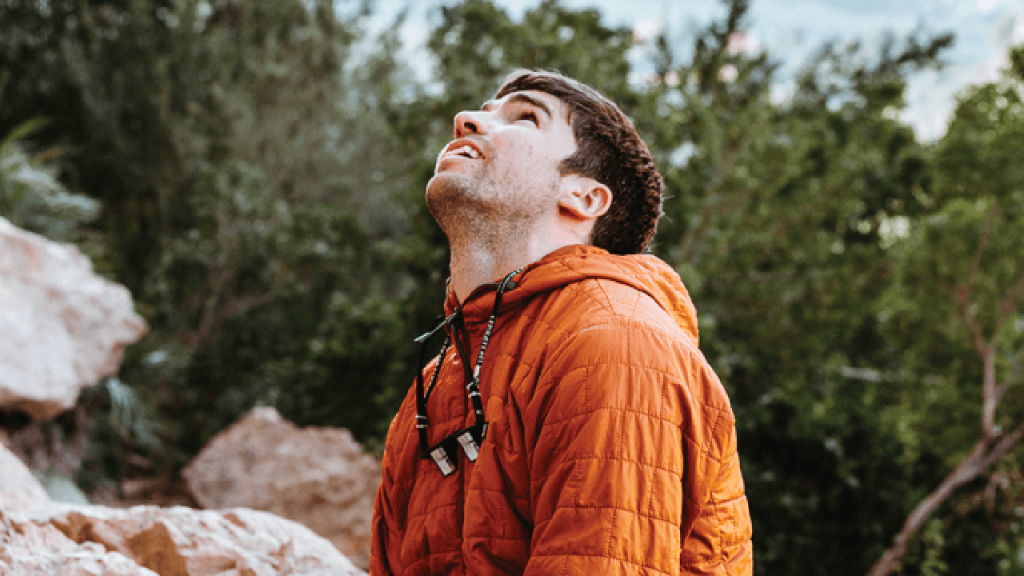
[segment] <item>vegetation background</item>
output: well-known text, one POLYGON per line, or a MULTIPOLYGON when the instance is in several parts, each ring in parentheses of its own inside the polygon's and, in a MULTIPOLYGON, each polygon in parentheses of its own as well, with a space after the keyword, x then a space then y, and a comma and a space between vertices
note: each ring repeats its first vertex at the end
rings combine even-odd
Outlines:
POLYGON ((754 526, 758 574, 863 575, 877 562, 917 505, 941 486, 948 487, 908 538, 899 574, 1024 574, 1024 453, 1015 445, 1024 431, 1024 49, 1016 48, 1002 80, 964 90, 943 139, 924 144, 898 120, 909 72, 939 65, 951 36, 893 37, 880 46, 826 44, 802 68, 794 95, 780 103, 771 98, 773 75, 786 55, 735 51, 728 40, 746 25, 747 0, 727 0, 728 16, 693 36, 693 55, 684 59, 661 37, 643 46, 657 75, 641 86, 627 82, 632 32, 603 24, 599 13, 546 0, 517 21, 490 0, 464 0, 439 9, 428 47, 434 68, 424 73, 402 59, 401 17, 382 33, 369 32, 373 2, 350 0, 0 0, 0 215, 25 228, 82 247, 102 274, 129 287, 152 332, 129 350, 119 376, 101 382, 82 397, 85 410, 47 426, 58 436, 87 423, 89 450, 75 480, 89 490, 142 476, 172 476, 216 433, 254 405, 271 405, 297 424, 343 426, 377 447, 416 367, 413 339, 439 312, 447 266, 446 244, 422 203, 423 188, 458 110, 477 107, 512 67, 550 67, 594 85, 622 105, 650 144, 669 187, 665 217, 653 250, 681 274, 699 308, 702 348, 732 397, 754 526))

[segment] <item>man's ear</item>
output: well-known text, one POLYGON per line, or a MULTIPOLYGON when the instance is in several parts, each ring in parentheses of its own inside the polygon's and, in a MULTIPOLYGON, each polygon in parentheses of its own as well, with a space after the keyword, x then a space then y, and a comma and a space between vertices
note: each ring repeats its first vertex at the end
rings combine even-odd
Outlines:
POLYGON ((558 203, 560 210, 579 220, 595 220, 606 213, 612 203, 612 193, 607 186, 590 177, 573 174, 562 177, 561 186, 561 192, 558 203))

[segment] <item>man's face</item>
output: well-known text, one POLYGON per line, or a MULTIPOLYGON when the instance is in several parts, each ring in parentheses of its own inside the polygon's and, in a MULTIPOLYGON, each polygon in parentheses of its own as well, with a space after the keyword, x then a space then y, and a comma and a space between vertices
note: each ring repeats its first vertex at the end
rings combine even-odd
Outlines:
POLYGON ((558 98, 544 92, 526 91, 508 94, 500 99, 486 102, 479 111, 463 111, 455 117, 454 140, 441 151, 435 167, 435 175, 427 185, 427 205, 444 229, 447 216, 482 216, 506 222, 557 213, 557 194, 561 177, 558 169, 559 163, 577 150, 566 107, 558 98))

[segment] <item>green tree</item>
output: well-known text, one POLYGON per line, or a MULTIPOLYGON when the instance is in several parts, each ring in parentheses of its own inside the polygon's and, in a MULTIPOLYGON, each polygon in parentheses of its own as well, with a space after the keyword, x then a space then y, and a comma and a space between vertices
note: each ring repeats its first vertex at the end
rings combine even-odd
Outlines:
MULTIPOLYGON (((928 214, 914 222, 910 238, 901 246, 895 283, 883 307, 891 331, 887 340, 901 359, 907 398, 899 408, 900 420, 915 429, 916 436, 906 449, 914 454, 927 445, 943 445, 943 468, 951 472, 935 485, 925 485, 916 490, 915 505, 893 545, 870 572, 880 576, 895 571, 919 530, 952 499, 957 488, 977 480, 988 482, 987 497, 989 512, 985 522, 996 543, 986 543, 979 558, 966 558, 952 549, 942 556, 950 570, 980 573, 979 564, 986 564, 986 573, 1011 574, 1021 571, 1019 550, 1024 550, 1024 542, 1019 538, 1020 522, 1013 514, 996 510, 996 498, 1008 503, 1018 497, 1007 480, 1020 472, 1020 461, 1011 455, 1024 435, 1024 400, 1019 389, 1024 380, 1024 238, 1024 152, 1019 144, 1024 136, 1024 103, 1021 99, 1024 76, 1019 70, 1007 73, 1002 81, 971 87, 962 94, 947 131, 934 153, 934 178, 928 214)), ((951 548, 970 537, 958 525, 943 526, 951 548)), ((1011 52, 1013 62, 1023 61, 1024 47, 1011 52)), ((961 498, 961 510, 970 508, 961 498)))
POLYGON ((885 408, 899 401, 874 306, 892 280, 892 249, 906 223, 923 212, 920 197, 929 184, 927 151, 898 119, 907 73, 936 63, 936 55, 952 40, 947 36, 887 41, 871 60, 859 45, 826 45, 798 76, 789 98, 774 97, 776 64, 765 54, 744 54, 729 47, 745 26, 747 3, 731 2, 726 17, 695 40, 692 61, 682 63, 664 40, 655 68, 662 81, 649 89, 657 98, 654 118, 637 122, 654 133, 655 151, 671 195, 654 251, 674 265, 689 286, 700 315, 702 348, 730 391, 737 417, 741 454, 754 522, 756 562, 767 573, 864 573, 881 551, 892 527, 903 519, 905 491, 929 461, 902 468, 896 424, 883 419, 885 408))
MULTIPOLYGON (((152 327, 149 337, 128 351, 121 376, 159 416, 164 444, 138 443, 159 469, 172 471, 200 448, 203 442, 255 403, 273 404, 298 423, 349 426, 361 437, 381 435, 394 405, 393 383, 410 377, 406 353, 394 353, 414 334, 405 321, 404 297, 415 284, 398 264, 409 226, 403 160, 386 120, 406 91, 408 72, 398 60, 397 26, 375 39, 362 36, 367 5, 323 0, 274 2, 124 0, 99 4, 12 2, 0 4, 0 75, 6 87, 0 129, 37 115, 51 119, 46 128, 34 134, 32 146, 65 146, 60 180, 102 201, 105 210, 92 229, 105 235, 111 257, 106 271, 133 291, 137 306, 152 327), (357 60, 354 52, 361 41, 374 49, 357 60)), ((94 465, 112 475, 153 472, 101 457, 94 465)))

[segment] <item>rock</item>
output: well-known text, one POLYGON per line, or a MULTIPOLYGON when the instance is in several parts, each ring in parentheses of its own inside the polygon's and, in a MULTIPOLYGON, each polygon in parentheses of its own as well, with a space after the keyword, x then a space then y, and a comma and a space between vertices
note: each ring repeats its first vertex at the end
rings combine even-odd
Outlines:
POLYGON ((36 419, 47 420, 74 406, 81 389, 118 371, 125 346, 138 340, 146 331, 146 324, 134 311, 128 290, 96 275, 89 260, 74 246, 59 244, 20 229, 0 217, 0 351, 0 410, 25 412, 36 419))
MULTIPOLYGON (((7 517, 9 545, 0 533, 0 542, 4 543, 0 561, 11 563, 7 558, 18 558, 28 550, 54 565, 82 557, 98 559, 113 564, 119 556, 142 568, 134 572, 102 571, 87 574, 138 574, 168 576, 285 576, 355 576, 363 574, 330 543, 299 524, 262 512, 240 509, 219 512, 194 510, 182 507, 164 508, 153 506, 139 506, 128 509, 110 509, 98 506, 56 505, 50 508, 7 517), (60 541, 53 533, 54 529, 74 547, 60 541), (37 555, 36 549, 47 552, 37 555)), ((36 574, 65 574, 65 571, 27 573, 36 574)))
POLYGON ((54 526, 15 520, 0 512, 0 576, 158 576, 120 553, 107 551, 102 545, 94 543, 80 545, 68 538, 54 526))
POLYGON ((0 512, 23 512, 45 507, 51 503, 44 488, 28 468, 13 454, 4 445, 0 444, 0 512))
POLYGON ((299 522, 330 541, 360 567, 368 567, 370 530, 374 496, 380 480, 380 463, 362 450, 348 430, 310 427, 303 429, 285 420, 272 408, 256 408, 216 436, 184 470, 183 477, 196 502, 208 510, 242 506, 266 511, 299 522))

